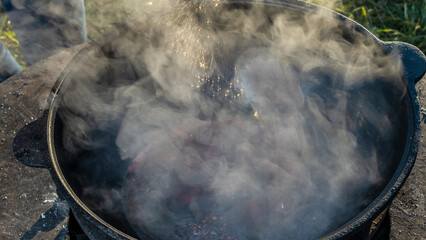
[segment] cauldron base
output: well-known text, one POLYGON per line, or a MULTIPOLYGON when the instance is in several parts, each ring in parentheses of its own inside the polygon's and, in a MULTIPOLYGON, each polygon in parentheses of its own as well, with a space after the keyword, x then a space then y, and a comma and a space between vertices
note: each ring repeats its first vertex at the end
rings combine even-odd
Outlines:
MULTIPOLYGON (((378 225, 372 233, 374 235, 368 235, 364 239, 377 240, 390 240, 391 224, 391 219, 388 208, 383 214, 384 215, 380 214, 378 221, 378 225)), ((68 228, 68 234, 70 240, 89 240, 89 238, 84 232, 81 228, 70 209, 68 228)), ((354 236, 348 240, 353 240, 358 239, 359 235, 354 236)), ((369 227, 365 229, 370 229, 369 227)))
POLYGON ((89 238, 84 232, 81 228, 76 219, 74 215, 70 209, 68 228, 69 239, 72 240, 89 240, 89 238))

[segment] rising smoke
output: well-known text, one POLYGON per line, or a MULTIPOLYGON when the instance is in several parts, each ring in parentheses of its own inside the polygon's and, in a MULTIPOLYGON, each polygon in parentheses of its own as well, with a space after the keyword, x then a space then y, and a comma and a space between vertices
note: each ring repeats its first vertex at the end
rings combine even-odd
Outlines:
MULTIPOLYGON (((374 189, 385 184, 386 167, 380 159, 392 156, 392 148, 389 144, 397 133, 399 101, 405 93, 398 72, 398 64, 384 53, 371 38, 345 23, 330 17, 327 11, 307 12, 293 11, 266 4, 229 4, 222 1, 162 1, 162 4, 154 4, 131 19, 124 27, 127 31, 118 38, 87 55, 63 97, 59 114, 64 126, 63 142, 69 152, 100 148, 106 140, 93 137, 95 131, 116 132, 114 143, 119 150, 120 158, 134 161, 123 178, 121 196, 128 219, 139 236, 150 235, 160 239, 218 239, 228 236, 238 239, 310 239, 317 238, 343 224, 376 197, 374 189), (118 65, 124 58, 126 64, 118 65)), ((119 197, 114 189, 114 199, 119 197)))

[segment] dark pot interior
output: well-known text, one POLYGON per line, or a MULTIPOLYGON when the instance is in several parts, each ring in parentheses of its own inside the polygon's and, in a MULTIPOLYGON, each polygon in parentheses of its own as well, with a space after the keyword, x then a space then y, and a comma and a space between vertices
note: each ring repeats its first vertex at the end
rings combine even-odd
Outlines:
MULTIPOLYGON (((89 138, 96 141, 96 145, 89 149, 78 149, 72 152, 68 151, 63 144, 63 122, 59 114, 54 123, 55 145, 58 162, 65 179, 77 196, 95 214, 117 229, 134 237, 139 237, 127 219, 120 193, 129 167, 134 159, 121 159, 120 151, 116 144, 116 140, 122 120, 119 116, 106 123, 107 127, 91 130, 89 138)), ((367 156, 372 155, 372 149, 376 149, 380 174, 383 180, 377 185, 372 186, 369 190, 360 193, 365 201, 358 211, 341 217, 335 224, 330 225, 324 234, 334 231, 366 208, 383 190, 390 181, 400 163, 405 147, 407 135, 407 105, 403 101, 409 101, 407 96, 401 99, 403 93, 385 79, 378 78, 371 81, 362 82, 348 91, 347 111, 345 115, 351 125, 349 129, 357 138, 361 154, 367 156), (360 112, 357 106, 385 102, 392 107, 384 109, 376 109, 378 113, 386 114, 389 118, 390 123, 396 134, 392 140, 382 139, 380 133, 381 129, 367 118, 364 112, 360 112)), ((124 24, 118 34, 113 34, 110 39, 100 43, 94 43, 90 49, 85 53, 88 57, 81 56, 78 63, 72 69, 60 91, 61 98, 66 99, 69 92, 76 91, 73 82, 92 81, 96 83, 97 94, 112 94, 104 90, 119 83, 131 85, 146 73, 115 46, 120 45, 120 41, 131 39, 136 40, 144 37, 124 24), (86 75, 79 72, 81 66, 90 65, 93 60, 93 56, 102 56, 107 60, 98 63, 103 66, 97 75, 86 75)), ((306 78, 301 74, 300 82, 313 77, 319 79, 318 83, 315 87, 315 92, 322 96, 325 102, 331 104, 340 101, 328 93, 333 86, 330 80, 337 77, 328 69, 318 69, 310 72, 306 78)), ((234 73, 228 66, 233 66, 238 56, 253 43, 243 42, 226 54, 217 56, 225 79, 233 77, 234 73)), ((370 36, 350 28, 344 24, 340 25, 339 36, 353 42, 362 41, 372 41, 370 36)), ((274 6, 264 8, 270 16, 288 10, 274 6)), ((292 13, 297 21, 303 13, 292 13)), ((91 116, 82 116, 83 120, 90 121, 91 116)), ((357 199, 346 199, 348 205, 357 199)), ((240 7, 232 5, 228 10, 240 7)), ((309 24, 300 20, 300 25, 309 24)), ((57 111, 61 113, 61 103, 57 111)), ((381 47, 377 44, 377 48, 379 52, 381 47)), ((122 109, 123 115, 127 109, 122 109)), ((257 6, 243 6, 249 8, 257 6)), ((144 86, 149 90, 150 86, 144 86)))

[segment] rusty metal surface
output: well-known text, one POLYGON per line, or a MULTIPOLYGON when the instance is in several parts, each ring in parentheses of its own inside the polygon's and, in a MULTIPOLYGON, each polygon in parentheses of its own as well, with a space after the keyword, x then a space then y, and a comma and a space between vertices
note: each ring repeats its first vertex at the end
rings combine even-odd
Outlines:
MULTIPOLYGON (((49 92, 62 70, 83 45, 59 53, 32 66, 0 84, 0 215, 0 239, 17 239, 21 238, 48 239, 55 239, 67 223, 67 218, 62 219, 61 223, 44 221, 48 214, 63 217, 63 212, 54 208, 64 203, 57 201, 56 189, 48 171, 44 169, 26 167, 15 159, 11 147, 13 138, 19 129, 41 116, 44 110, 49 92)), ((395 200, 390 210, 392 222, 391 239, 422 239, 426 232, 425 221, 425 198, 426 174, 425 170, 426 148, 426 140, 423 136, 426 128, 424 121, 421 141, 416 163, 409 178, 395 200)), ((426 77, 417 84, 420 106, 426 105, 426 77)))

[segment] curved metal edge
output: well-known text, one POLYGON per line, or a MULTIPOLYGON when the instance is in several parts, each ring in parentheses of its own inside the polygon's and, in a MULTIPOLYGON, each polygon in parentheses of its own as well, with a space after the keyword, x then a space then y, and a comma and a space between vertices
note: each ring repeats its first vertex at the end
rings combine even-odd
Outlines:
MULTIPOLYGON (((360 229, 367 225, 389 206, 408 177, 414 165, 416 158, 421 135, 420 118, 420 108, 415 87, 415 83, 419 81, 426 72, 419 73, 418 68, 409 67, 416 60, 424 60, 425 56, 421 53, 419 49, 407 43, 395 42, 386 42, 381 40, 371 32, 363 26, 339 13, 324 7, 296 0, 264 0, 264 2, 272 5, 279 4, 276 6, 285 6, 299 9, 301 11, 315 11, 320 10, 333 16, 344 23, 354 27, 354 30, 358 31, 368 36, 380 47, 389 54, 393 54, 388 47, 397 47, 399 51, 399 57, 405 53, 411 54, 408 60, 401 59, 405 71, 401 71, 401 78, 405 80, 408 91, 404 101, 407 111, 408 132, 402 160, 392 178, 379 196, 363 211, 353 218, 348 222, 334 231, 320 238, 321 240, 348 239, 357 232, 356 229, 360 229), (417 73, 411 73, 407 71, 407 67, 414 70, 417 69, 417 73)), ((396 64, 398 64, 399 59, 396 59, 396 64)))
MULTIPOLYGON (((96 47, 99 44, 95 42, 89 42, 87 46, 83 47, 70 62, 60 76, 52 89, 52 92, 49 98, 48 102, 50 102, 49 110, 47 118, 47 144, 52 165, 52 176, 57 184, 60 183, 61 185, 57 186, 64 198, 67 198, 68 202, 74 203, 83 209, 86 212, 80 211, 70 204, 70 207, 76 212, 82 213, 83 217, 91 223, 96 220, 99 224, 95 227, 101 231, 107 233, 111 239, 125 239, 136 240, 135 238, 117 229, 105 221, 97 215, 86 205, 82 201, 75 193, 65 178, 59 164, 55 148, 54 135, 54 125, 57 111, 59 104, 60 92, 66 89, 66 85, 65 81, 73 68, 80 59, 84 58, 84 54, 96 47)), ((94 232, 87 229, 87 233, 94 232)))
POLYGON ((404 100, 407 111, 408 132, 406 140, 407 145, 405 147, 402 160, 389 183, 378 197, 363 211, 353 218, 356 221, 350 221, 346 224, 320 239, 347 239, 355 233, 354 230, 362 227, 378 216, 381 212, 385 210, 395 197, 409 175, 414 165, 416 158, 421 135, 420 126, 420 109, 415 88, 413 87, 408 87, 409 91, 404 100))
POLYGON ((416 83, 422 79, 426 72, 426 57, 421 50, 414 46, 408 43, 394 41, 392 42, 382 42, 382 45, 388 53, 390 55, 394 57, 396 62, 402 64, 402 74, 405 80, 416 83))
MULTIPOLYGON (((415 122, 408 126, 408 130, 407 143, 410 143, 406 147, 403 155, 405 160, 399 167, 394 175, 399 177, 394 181, 392 180, 377 198, 362 212, 352 219, 357 219, 359 220, 349 222, 333 232, 319 239, 338 239, 347 238, 354 233, 354 230, 363 226, 385 209, 393 199, 403 184, 410 173, 416 159, 420 136, 420 121, 419 106, 415 89, 416 88, 408 86, 410 94, 407 94, 406 105, 408 110, 413 110, 408 113, 408 123, 415 122)), ((101 230, 108 233, 112 237, 116 239, 135 239, 110 225, 90 210, 78 197, 74 192, 66 180, 60 168, 57 158, 54 146, 54 124, 56 112, 59 103, 57 100, 65 80, 73 67, 73 63, 83 57, 83 54, 106 40, 99 38, 99 42, 93 41, 81 50, 72 60, 60 76, 52 89, 52 93, 49 99, 50 104, 48 120, 48 134, 47 138, 50 156, 53 164, 53 168, 56 174, 52 174, 56 180, 62 184, 61 188, 65 188, 67 197, 85 210, 84 217, 89 220, 92 218, 103 225, 101 230)), ((229 3, 262 4, 289 8, 303 12, 310 11, 324 11, 344 22, 354 26, 355 30, 365 33, 367 35, 378 44, 383 46, 383 42, 363 26, 339 13, 317 5, 304 2, 297 0, 265 0, 261 1, 255 0, 252 1, 230 0, 229 3)), ((113 36, 120 31, 112 30, 113 36)), ((115 37, 111 36, 108 39, 115 37)))

